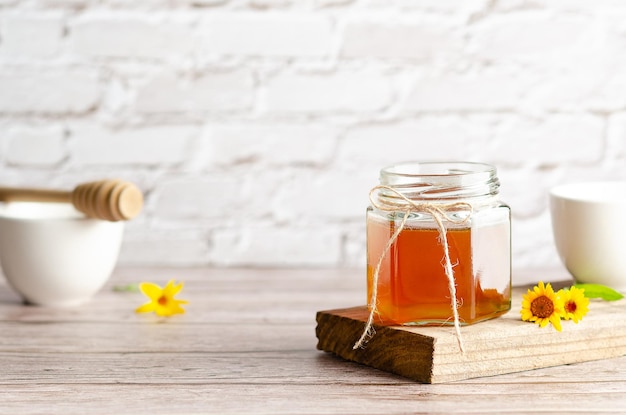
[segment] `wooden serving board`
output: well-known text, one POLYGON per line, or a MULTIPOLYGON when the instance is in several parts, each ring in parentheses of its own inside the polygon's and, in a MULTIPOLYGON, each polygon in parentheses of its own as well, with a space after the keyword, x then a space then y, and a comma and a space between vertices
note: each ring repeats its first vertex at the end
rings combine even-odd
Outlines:
POLYGON ((441 383, 471 378, 495 375, 614 357, 626 355, 626 299, 613 302, 591 299, 588 313, 578 325, 570 321, 562 321, 562 333, 550 326, 542 328, 533 323, 520 321, 521 297, 526 290, 514 289, 512 310, 502 317, 461 328, 465 349, 465 354, 460 352, 453 328, 448 326, 432 327, 375 326, 376 333, 363 349, 352 350, 353 346, 361 334, 368 316, 368 311, 365 306, 318 312, 316 333, 318 340, 318 349, 335 354, 345 359, 425 383, 441 383))

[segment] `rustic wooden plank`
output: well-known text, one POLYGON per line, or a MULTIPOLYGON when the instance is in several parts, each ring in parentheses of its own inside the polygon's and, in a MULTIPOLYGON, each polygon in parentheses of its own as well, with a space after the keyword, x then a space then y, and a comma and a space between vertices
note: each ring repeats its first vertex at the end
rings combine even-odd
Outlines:
POLYGON ((147 299, 139 292, 116 292, 112 288, 148 280, 163 284, 172 278, 184 281, 185 286, 179 297, 190 301, 185 307, 187 313, 168 320, 174 322, 217 322, 235 324, 242 322, 262 324, 289 323, 310 323, 320 306, 339 307, 347 301, 357 302, 365 298, 361 275, 353 271, 339 270, 310 271, 292 270, 212 269, 122 268, 116 272, 106 286, 88 303, 77 307, 63 308, 24 306, 17 295, 0 278, 0 321, 23 322, 106 322, 143 324, 161 321, 152 315, 136 315, 133 310, 147 299))
POLYGON ((44 353, 0 352, 2 367, 1 385, 31 384, 35 378, 39 384, 143 384, 148 385, 169 383, 174 384, 238 384, 245 383, 270 384, 327 384, 331 382, 338 384, 348 382, 352 384, 398 384, 398 377, 379 371, 373 371, 369 368, 356 366, 348 370, 331 359, 320 359, 320 353, 311 348, 304 350, 281 350, 250 352, 180 352, 118 353, 44 353))
POLYGON ((459 393, 470 393, 488 385, 487 392, 499 389, 505 389, 514 385, 529 390, 539 389, 539 385, 570 384, 572 389, 587 389, 587 394, 602 384, 607 385, 613 384, 611 391, 626 387, 626 358, 587 362, 583 364, 562 366, 557 372, 552 368, 486 378, 476 378, 465 381, 439 385, 457 385, 448 389, 438 389, 428 385, 417 384, 408 379, 362 365, 340 361, 334 356, 313 350, 278 350, 250 352, 175 352, 121 353, 1 352, 2 370, 0 385, 41 384, 142 384, 146 385, 163 384, 233 384, 250 383, 272 385, 294 384, 311 385, 337 385, 337 391, 341 392, 343 385, 377 385, 388 389, 392 392, 394 385, 398 391, 404 385, 412 391, 435 392, 441 390, 455 390, 459 393))
POLYGON ((430 385, 428 390, 408 385, 339 385, 332 383, 324 385, 290 384, 275 385, 258 383, 222 384, 211 382, 202 384, 175 383, 133 384, 45 384, 3 386, 0 392, 3 413, 76 414, 238 414, 348 414, 356 413, 379 414, 434 413, 438 414, 471 413, 482 414, 579 413, 584 414, 623 413, 625 388, 613 388, 611 384, 593 385, 603 391, 600 402, 584 388, 584 384, 559 383, 538 385, 534 387, 520 388, 513 384, 492 386, 488 384, 474 385, 467 389, 458 385, 430 385))
POLYGON ((108 322, 102 323, 72 323, 68 322, 24 324, 0 323, 0 352, 17 352, 24 351, 36 353, 91 353, 95 352, 138 353, 169 352, 177 353, 230 352, 265 351, 277 349, 277 345, 281 345, 281 351, 315 349, 314 327, 313 323, 307 325, 299 324, 268 324, 264 325, 241 323, 237 325, 227 324, 183 324, 179 322, 166 321, 157 323, 129 324, 108 322))
POLYGON ((343 358, 406 377, 423 383, 438 383, 507 373, 621 356, 626 354, 626 299, 615 302, 592 300, 589 313, 582 323, 564 322, 562 332, 558 332, 549 327, 541 330, 536 325, 521 321, 518 313, 521 306, 522 290, 516 288, 511 312, 502 317, 462 328, 465 353, 460 353, 453 327, 408 327, 375 325, 376 333, 364 348, 353 350, 352 346, 361 334, 368 315, 367 307, 361 307, 324 311, 317 313, 317 324, 318 349, 333 353, 343 358))
MULTIPOLYGON (((542 413, 579 412, 583 413, 622 412, 626 405, 626 357, 439 384, 421 384, 397 375, 346 361, 316 350, 315 317, 316 310, 339 308, 365 300, 365 277, 362 270, 324 270, 119 268, 103 291, 85 306, 67 309, 24 306, 0 280, 0 414, 202 414, 331 414, 348 413, 391 414, 414 413, 503 413, 526 413, 540 409, 542 413), (167 319, 135 314, 133 309, 145 299, 138 293, 118 293, 111 286, 148 280, 162 283, 172 278, 185 280, 184 298, 191 300, 185 315, 167 319)), ((527 323, 525 327, 540 336, 550 332, 527 323)), ((587 316, 578 328, 590 326, 587 316)))

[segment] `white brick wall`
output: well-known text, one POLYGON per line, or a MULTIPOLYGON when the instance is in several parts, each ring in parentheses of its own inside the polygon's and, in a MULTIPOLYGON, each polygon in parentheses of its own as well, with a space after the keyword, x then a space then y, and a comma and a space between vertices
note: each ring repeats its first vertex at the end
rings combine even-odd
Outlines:
POLYGON ((245 266, 364 266, 364 212, 369 188, 376 184, 379 169, 387 164, 408 159, 455 159, 491 162, 500 169, 502 198, 513 207, 514 266, 520 267, 558 266, 547 208, 547 190, 554 184, 581 179, 626 178, 626 2, 613 1, 361 0, 44 0, 35 2, 0 0, 0 180, 7 185, 66 187, 106 176, 117 176, 136 182, 146 193, 146 207, 141 217, 129 222, 120 262, 131 264, 245 266))
POLYGON ((282 11, 262 13, 251 11, 236 13, 218 13, 207 15, 199 25, 198 30, 203 53, 228 56, 301 58, 305 57, 318 58, 327 57, 331 49, 333 34, 330 16, 311 13, 296 14, 282 11))
POLYGON ((21 166, 37 166, 43 168, 54 168, 62 162, 67 155, 64 144, 64 133, 62 128, 54 124, 41 127, 19 127, 6 130, 6 145, 4 149, 6 163, 10 165, 21 166))
MULTIPOLYGON (((253 72, 247 69, 223 70, 211 70, 195 71, 189 74, 183 74, 167 69, 160 73, 146 75, 147 80, 136 87, 136 98, 132 110, 141 114, 169 114, 182 116, 205 112, 214 112, 218 114, 234 111, 249 111, 252 106, 255 94, 253 82, 253 72)), ((204 118, 203 114, 199 114, 200 120, 204 118)))
POLYGON ((63 26, 63 19, 61 14, 57 12, 49 13, 42 11, 37 13, 20 12, 3 14, 2 20, 3 36, 3 44, 0 52, 3 57, 14 59, 27 59, 32 58, 39 59, 52 57, 59 52, 62 44, 63 26))
POLYGON ((178 59, 190 54, 193 50, 194 37, 193 22, 190 18, 182 19, 171 18, 162 13, 153 13, 109 11, 97 10, 99 11, 87 11, 72 19, 68 20, 68 39, 69 53, 78 58, 126 58, 136 60, 151 60, 178 59))
POLYGON ((35 66, 22 63, 15 63, 11 57, 2 58, 2 67, 0 71, 0 113, 8 117, 12 115, 21 115, 25 117, 25 122, 30 123, 32 118, 48 115, 58 115, 83 114, 92 110, 98 105, 102 89, 97 77, 97 69, 87 69, 67 67, 53 65, 47 66, 40 62, 35 66))
POLYGON ((136 167, 143 166, 150 166, 165 167, 182 163, 186 161, 190 152, 192 140, 198 136, 199 128, 192 125, 175 126, 169 125, 155 125, 118 129, 104 128, 100 125, 82 123, 78 125, 69 126, 70 138, 66 141, 74 166, 88 167, 94 165, 109 166, 114 169, 121 165, 136 167))

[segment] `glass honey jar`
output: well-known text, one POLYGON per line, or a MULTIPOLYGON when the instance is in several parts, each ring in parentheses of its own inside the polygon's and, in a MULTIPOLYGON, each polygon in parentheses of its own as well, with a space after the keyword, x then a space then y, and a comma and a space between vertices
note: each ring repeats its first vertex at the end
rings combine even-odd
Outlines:
POLYGON ((366 221, 367 251, 367 281, 368 307, 375 310, 378 322, 400 325, 467 325, 500 316, 511 309, 511 234, 510 207, 498 199, 500 182, 494 167, 487 164, 464 162, 409 162, 390 166, 380 170, 380 184, 370 192, 371 205, 367 208, 366 221))

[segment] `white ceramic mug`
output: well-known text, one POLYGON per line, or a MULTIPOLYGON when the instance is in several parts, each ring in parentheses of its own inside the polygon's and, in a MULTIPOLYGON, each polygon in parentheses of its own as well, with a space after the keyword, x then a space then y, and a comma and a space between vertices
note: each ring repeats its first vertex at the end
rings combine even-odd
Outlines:
POLYGON ((554 237, 557 250, 564 265, 578 282, 602 284, 626 293, 626 182, 585 182, 560 185, 550 189, 550 209, 554 237))
POLYGON ((68 306, 81 304, 89 300, 107 281, 116 263, 122 241, 124 222, 111 222, 88 218, 79 213, 69 204, 45 203, 11 203, 0 207, 0 263, 4 274, 11 287, 29 303, 48 306, 68 306))

